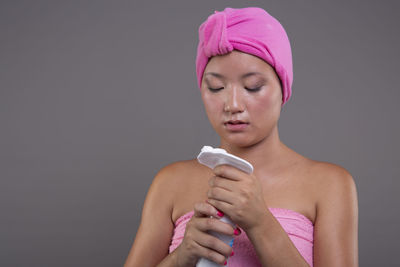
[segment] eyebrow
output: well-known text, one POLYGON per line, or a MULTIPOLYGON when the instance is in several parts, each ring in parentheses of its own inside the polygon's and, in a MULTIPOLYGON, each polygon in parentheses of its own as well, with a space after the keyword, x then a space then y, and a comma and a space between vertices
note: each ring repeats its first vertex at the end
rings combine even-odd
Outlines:
MULTIPOLYGON (((241 76, 242 80, 244 78, 246 78, 250 76, 257 75, 263 75, 259 72, 251 72, 247 73, 241 76)), ((204 76, 209 75, 211 75, 218 78, 223 78, 221 79, 225 78, 224 76, 218 73, 212 72, 208 72, 204 74, 204 76)))

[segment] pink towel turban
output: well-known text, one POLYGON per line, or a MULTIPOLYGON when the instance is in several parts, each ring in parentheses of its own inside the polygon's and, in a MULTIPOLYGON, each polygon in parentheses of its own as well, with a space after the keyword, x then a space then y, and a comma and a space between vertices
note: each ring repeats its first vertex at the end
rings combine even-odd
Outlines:
POLYGON ((199 26, 199 43, 197 48, 196 67, 196 71, 199 89, 201 88, 202 76, 209 59, 213 56, 226 54, 235 49, 258 57, 264 60, 274 68, 281 82, 282 92, 282 106, 288 101, 291 95, 291 88, 293 79, 292 58, 290 43, 287 35, 283 27, 278 20, 273 17, 262 8, 252 7, 237 9, 227 7, 222 12, 216 11, 211 15, 199 26))

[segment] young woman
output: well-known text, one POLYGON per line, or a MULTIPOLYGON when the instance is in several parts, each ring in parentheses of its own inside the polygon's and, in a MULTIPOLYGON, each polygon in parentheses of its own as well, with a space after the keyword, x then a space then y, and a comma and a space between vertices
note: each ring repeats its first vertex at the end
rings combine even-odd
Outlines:
POLYGON ((150 188, 144 204, 141 222, 133 245, 124 266, 195 266, 199 258, 203 257, 222 265, 235 266, 358 266, 358 210, 356 186, 352 177, 345 169, 335 164, 309 159, 295 152, 280 141, 278 127, 281 109, 291 96, 292 74, 292 60, 290 44, 284 29, 278 21, 261 8, 250 7, 239 9, 227 8, 220 12, 216 11, 200 26, 196 65, 199 88, 209 121, 220 137, 219 147, 250 162, 254 168, 254 173, 248 174, 228 165, 221 165, 211 169, 200 164, 194 159, 172 163, 159 171, 150 188), (235 237, 232 248, 209 234, 211 230, 235 237), (238 226, 234 227, 218 220, 224 213, 238 226))

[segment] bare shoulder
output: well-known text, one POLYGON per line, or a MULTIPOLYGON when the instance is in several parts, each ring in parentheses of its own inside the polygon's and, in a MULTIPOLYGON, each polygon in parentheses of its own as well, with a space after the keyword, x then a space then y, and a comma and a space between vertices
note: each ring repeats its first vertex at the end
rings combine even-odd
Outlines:
POLYGON ((154 177, 150 187, 147 195, 147 199, 151 200, 151 203, 159 203, 167 209, 172 211, 174 205, 176 193, 178 193, 185 179, 183 179, 187 173, 190 168, 192 160, 185 160, 173 162, 163 167, 158 171, 154 177))
POLYGON ((189 163, 190 164, 191 160, 184 160, 180 161, 176 161, 164 166, 158 171, 153 180, 153 183, 163 185, 177 182, 182 173, 184 173, 188 168, 189 163))
POLYGON ((312 168, 315 174, 315 184, 317 188, 316 215, 314 234, 314 266, 358 266, 358 205, 356 184, 351 174, 343 167, 332 163, 324 162, 316 162, 312 168))
POLYGON ((358 201, 356 184, 354 179, 350 172, 342 166, 328 162, 314 161, 312 168, 313 173, 316 197, 316 219, 324 217, 341 217, 345 216, 352 217, 356 220, 358 216, 358 201))
POLYGON ((191 190, 199 187, 204 180, 202 181, 198 178, 203 174, 208 171, 208 168, 198 163, 196 159, 189 159, 174 162, 167 165, 160 169, 154 178, 153 182, 151 187, 157 188, 157 191, 162 192, 164 196, 169 196, 169 202, 175 206, 175 203, 181 199, 182 195, 187 195, 191 190))
POLYGON ((315 185, 320 193, 321 196, 325 196, 326 193, 331 192, 341 192, 344 190, 351 191, 356 190, 356 185, 353 177, 348 170, 341 166, 336 164, 327 162, 319 161, 312 161, 310 169, 312 171, 315 181, 315 185))
POLYGON ((160 184, 163 189, 171 199, 167 200, 171 203, 171 219, 174 223, 179 217, 192 210, 196 202, 202 202, 206 197, 206 192, 208 188, 208 180, 212 175, 212 171, 207 167, 197 162, 197 159, 190 159, 188 160, 178 161, 165 166, 160 172, 160 184))
POLYGON ((192 164, 190 160, 186 161, 174 162, 163 167, 158 171, 153 180, 148 192, 143 206, 141 220, 135 239, 124 266, 154 266, 162 260, 168 254, 168 250, 173 232, 174 222, 172 215, 175 209, 175 205, 179 191, 182 187, 179 183, 185 180, 183 178, 192 164))
POLYGON ((187 160, 175 161, 161 168, 155 177, 153 183, 164 185, 168 184, 169 186, 173 185, 182 184, 185 180, 186 175, 192 174, 194 170, 201 168, 195 159, 189 159, 187 160))

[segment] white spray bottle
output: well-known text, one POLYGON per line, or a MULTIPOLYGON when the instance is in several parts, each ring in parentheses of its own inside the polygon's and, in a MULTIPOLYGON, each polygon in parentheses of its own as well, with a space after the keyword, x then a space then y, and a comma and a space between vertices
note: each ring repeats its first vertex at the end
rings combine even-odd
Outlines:
MULTIPOLYGON (((202 164, 207 166, 212 169, 219 165, 224 164, 230 165, 250 174, 253 172, 253 166, 248 162, 234 155, 230 154, 223 149, 219 148, 214 148, 210 146, 204 146, 201 150, 200 154, 197 157, 198 162, 202 164)), ((197 263, 196 267, 220 267, 223 266, 216 263, 205 258, 201 258, 197 263)), ((232 246, 233 242, 233 238, 232 236, 221 234, 213 231, 209 233, 218 238, 228 245, 232 246)), ((235 227, 234 223, 226 216, 223 216, 220 220, 231 225, 235 227)))

